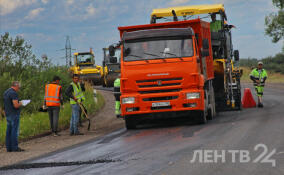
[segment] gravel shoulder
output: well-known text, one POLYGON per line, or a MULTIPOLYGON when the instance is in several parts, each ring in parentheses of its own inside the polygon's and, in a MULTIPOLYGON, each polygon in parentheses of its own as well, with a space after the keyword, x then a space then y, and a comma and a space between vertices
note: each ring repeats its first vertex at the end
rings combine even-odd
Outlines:
POLYGON ((84 126, 80 128, 80 132, 84 133, 84 135, 76 136, 69 136, 69 129, 59 132, 60 136, 56 137, 50 135, 38 138, 23 142, 18 145, 27 151, 24 152, 14 152, 10 153, 6 152, 6 147, 0 147, 0 166, 11 165, 9 164, 14 164, 21 161, 33 158, 65 148, 74 145, 93 139, 111 132, 120 128, 124 127, 124 123, 122 119, 116 119, 114 112, 114 98, 112 92, 108 91, 100 90, 100 92, 103 96, 105 100, 105 105, 95 116, 91 116, 91 128, 89 132, 87 129, 88 122, 83 123, 84 126))

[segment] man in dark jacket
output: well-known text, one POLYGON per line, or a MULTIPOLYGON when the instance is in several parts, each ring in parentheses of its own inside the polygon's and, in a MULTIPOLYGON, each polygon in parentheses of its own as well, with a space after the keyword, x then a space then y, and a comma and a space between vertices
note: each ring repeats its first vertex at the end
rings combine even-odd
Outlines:
POLYGON ((19 100, 17 92, 19 91, 20 87, 20 83, 16 81, 14 83, 13 81, 11 88, 10 88, 4 92, 3 97, 4 95, 4 108, 7 122, 6 137, 6 146, 7 152, 18 152, 25 151, 19 147, 18 146, 19 123, 20 121, 20 108, 22 104, 19 100))

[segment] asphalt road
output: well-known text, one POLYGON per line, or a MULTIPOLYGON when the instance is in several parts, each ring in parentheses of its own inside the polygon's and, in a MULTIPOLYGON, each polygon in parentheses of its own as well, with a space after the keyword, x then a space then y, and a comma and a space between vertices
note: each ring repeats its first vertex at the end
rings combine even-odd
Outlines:
POLYGON ((141 174, 173 174, 178 175, 183 174, 198 175, 211 174, 238 175, 242 174, 257 175, 284 175, 284 89, 265 88, 264 105, 266 106, 262 109, 255 108, 219 113, 217 117, 205 125, 195 125, 183 119, 177 120, 158 120, 152 125, 144 125, 142 129, 127 132, 124 128, 108 135, 79 145, 31 160, 9 167, 5 170, 0 171, 0 174, 82 174, 94 174, 98 175, 109 174, 122 175, 141 174), (254 151, 255 146, 261 143, 266 145, 268 149, 264 157, 271 153, 274 153, 267 159, 275 160, 275 167, 270 163, 252 162, 263 152, 263 148, 254 151), (194 155, 199 150, 202 154, 203 161, 198 156, 196 161, 192 162, 194 155), (223 150, 225 157, 223 158, 214 156, 215 153, 220 156, 223 150), (237 151, 235 159, 229 151, 237 151), (249 152, 248 156, 244 155, 249 152), (271 151, 275 149, 275 153, 271 151))

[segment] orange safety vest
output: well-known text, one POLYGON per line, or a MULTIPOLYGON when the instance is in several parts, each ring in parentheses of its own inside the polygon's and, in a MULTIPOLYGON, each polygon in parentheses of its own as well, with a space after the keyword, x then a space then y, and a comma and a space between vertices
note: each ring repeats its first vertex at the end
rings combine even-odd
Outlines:
POLYGON ((46 106, 60 106, 60 94, 61 86, 60 86, 56 84, 47 84, 45 87, 45 98, 46 106))

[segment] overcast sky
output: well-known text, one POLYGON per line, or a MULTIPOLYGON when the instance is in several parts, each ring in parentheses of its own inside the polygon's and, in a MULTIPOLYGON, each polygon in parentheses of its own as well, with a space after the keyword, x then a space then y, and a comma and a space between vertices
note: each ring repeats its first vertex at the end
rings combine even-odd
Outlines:
POLYGON ((270 38, 264 35, 264 19, 266 15, 276 10, 272 5, 271 0, 172 0, 76 0, 0 0, 0 33, 2 36, 5 32, 9 32, 13 37, 20 34, 28 43, 32 44, 34 53, 38 56, 45 54, 54 61, 55 64, 65 64, 64 51, 56 51, 65 47, 65 39, 68 34, 71 40, 71 46, 78 51, 88 51, 91 46, 94 50, 97 62, 101 65, 102 55, 102 48, 118 41, 120 36, 116 27, 121 26, 143 24, 149 23, 152 9, 157 8, 163 8, 175 6, 205 4, 223 3, 225 8, 228 19, 228 23, 233 24, 238 28, 233 29, 233 39, 234 49, 239 49, 241 58, 253 57, 254 58, 262 58, 267 56, 271 56, 281 51, 281 42, 277 44, 272 43, 270 38))

